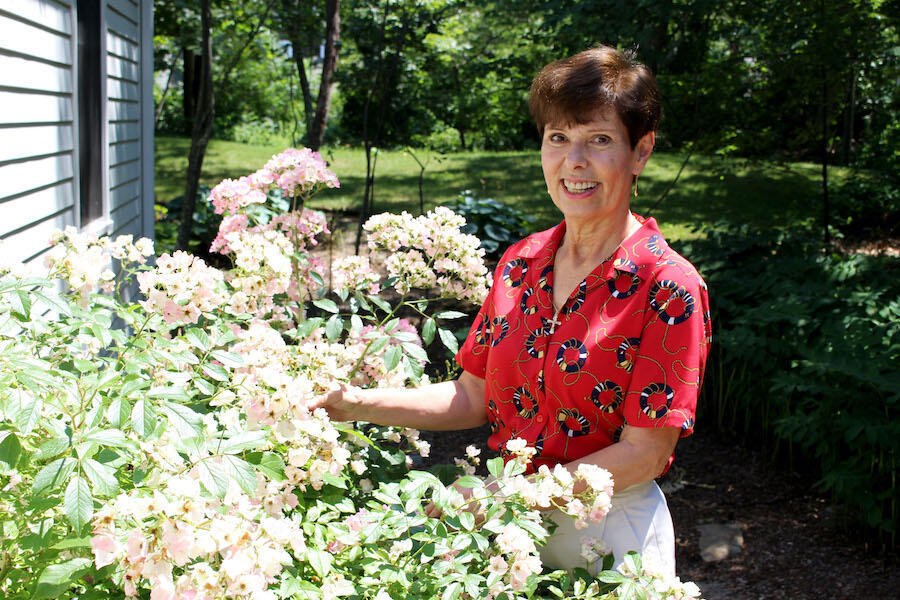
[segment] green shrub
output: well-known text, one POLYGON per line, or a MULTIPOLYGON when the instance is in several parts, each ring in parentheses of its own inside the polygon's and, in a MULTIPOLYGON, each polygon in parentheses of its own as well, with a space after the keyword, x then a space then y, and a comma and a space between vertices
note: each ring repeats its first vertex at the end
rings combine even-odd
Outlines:
POLYGON ((492 198, 476 198, 471 190, 464 190, 456 201, 447 205, 453 211, 465 217, 467 224, 461 229, 466 233, 478 236, 481 240, 481 245, 489 258, 498 259, 506 248, 524 237, 531 231, 535 218, 492 198))
POLYGON ((896 456, 900 447, 900 371, 900 260, 880 256, 824 254, 812 232, 800 229, 772 232, 723 225, 719 231, 710 231, 706 241, 690 244, 684 249, 705 276, 710 289, 716 341, 709 365, 699 421, 713 420, 723 427, 760 440, 764 446, 775 453, 786 443, 789 453, 799 449, 802 457, 814 459, 820 469, 818 485, 847 508, 848 521, 865 523, 885 539, 894 539, 897 522, 896 456))

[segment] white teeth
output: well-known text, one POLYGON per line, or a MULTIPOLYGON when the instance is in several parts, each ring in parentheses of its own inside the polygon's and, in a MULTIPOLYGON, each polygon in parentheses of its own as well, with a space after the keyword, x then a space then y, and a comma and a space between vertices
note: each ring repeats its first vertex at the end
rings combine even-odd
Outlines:
POLYGON ((567 190, 571 192, 581 192, 586 190, 591 189, 597 186, 597 182, 591 182, 587 181, 577 182, 566 180, 562 180, 567 190))

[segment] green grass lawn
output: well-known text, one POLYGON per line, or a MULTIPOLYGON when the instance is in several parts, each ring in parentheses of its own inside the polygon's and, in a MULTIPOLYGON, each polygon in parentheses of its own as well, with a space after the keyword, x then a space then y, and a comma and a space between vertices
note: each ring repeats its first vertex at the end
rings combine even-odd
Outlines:
MULTIPOLYGON (((696 228, 722 221, 749 223, 764 227, 779 227, 819 217, 821 199, 820 166, 806 163, 781 164, 740 161, 693 155, 678 181, 661 205, 652 212, 668 240, 685 240, 700 237, 696 228)), ((499 152, 467 152, 442 155, 416 150, 421 161, 428 160, 423 186, 426 209, 454 200, 462 190, 470 189, 479 197, 490 197, 517 207, 536 217, 539 229, 551 226, 562 217, 547 196, 538 151, 499 152)), ((404 151, 380 151, 377 157, 373 212, 406 210, 419 213, 418 164, 404 151)), ((340 190, 325 190, 312 199, 308 206, 321 209, 356 210, 362 199, 365 177, 365 157, 362 149, 326 148, 321 152, 341 181, 340 190)), ((257 146, 217 140, 211 141, 204 164, 202 182, 211 187, 224 178, 245 176, 263 166, 272 155, 285 149, 279 146, 257 146)), ((156 200, 163 203, 183 193, 189 143, 187 138, 156 137, 156 200)), ((684 154, 657 152, 652 158, 640 179, 639 198, 633 201, 634 212, 645 215, 670 185, 684 159, 684 154)), ((835 168, 831 176, 838 178, 845 172, 835 168)))

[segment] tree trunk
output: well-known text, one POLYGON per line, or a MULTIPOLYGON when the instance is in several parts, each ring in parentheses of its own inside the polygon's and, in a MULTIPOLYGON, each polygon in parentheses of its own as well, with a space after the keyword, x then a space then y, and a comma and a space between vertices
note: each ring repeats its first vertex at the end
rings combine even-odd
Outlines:
POLYGON ((203 160, 212 132, 214 113, 214 100, 212 74, 211 29, 210 0, 201 0, 202 50, 197 103, 192 126, 192 137, 184 197, 176 245, 178 249, 187 250, 191 239, 194 212, 203 160))
POLYGON ((203 162, 208 144, 211 138, 214 120, 214 88, 228 85, 231 73, 238 65, 242 55, 262 29, 275 0, 266 5, 266 9, 244 43, 232 57, 231 61, 224 67, 220 80, 214 83, 212 75, 211 24, 210 0, 201 0, 201 21, 202 51, 197 104, 191 130, 192 141, 189 157, 185 195, 182 207, 176 247, 182 250, 187 250, 191 240, 193 219, 203 162))
MULTIPOLYGON (((289 37, 289 41, 292 46, 292 53, 296 65, 303 97, 304 107, 304 121, 308 133, 313 113, 312 97, 302 53, 303 44, 298 17, 290 20, 286 32, 289 37)), ((291 15, 290 6, 290 0, 284 0, 283 5, 287 13, 291 15)), ((303 0, 296 0, 297 16, 299 13, 303 0)))
POLYGON ((326 0, 326 24, 325 53, 315 115, 307 136, 307 143, 314 150, 318 150, 322 143, 324 136, 327 118, 330 106, 331 92, 331 80, 337 66, 338 50, 340 35, 340 0, 326 0))
POLYGON ((200 84, 199 78, 202 70, 202 56, 197 56, 192 49, 185 48, 183 51, 183 63, 184 67, 183 96, 182 100, 185 123, 185 134, 192 131, 194 117, 197 109, 198 99, 200 84))

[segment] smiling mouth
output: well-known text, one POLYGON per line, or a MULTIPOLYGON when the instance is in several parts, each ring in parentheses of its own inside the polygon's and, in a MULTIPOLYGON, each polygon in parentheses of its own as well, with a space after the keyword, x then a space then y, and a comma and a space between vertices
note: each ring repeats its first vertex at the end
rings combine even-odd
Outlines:
POLYGON ((585 192, 594 189, 599 183, 595 181, 576 181, 564 179, 562 181, 564 187, 568 192, 576 194, 585 192))

